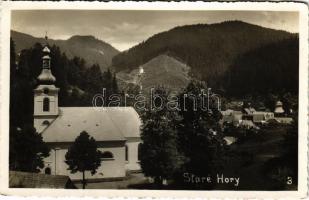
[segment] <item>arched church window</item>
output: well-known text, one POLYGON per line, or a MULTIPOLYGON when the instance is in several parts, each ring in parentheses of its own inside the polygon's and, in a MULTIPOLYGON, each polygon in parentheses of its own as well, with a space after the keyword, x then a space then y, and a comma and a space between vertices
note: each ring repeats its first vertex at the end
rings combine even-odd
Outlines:
POLYGON ((51 170, 48 166, 46 169, 45 167, 45 174, 51 175, 49 174, 51 174, 51 170))
POLYGON ((114 157, 112 153, 108 151, 106 151, 101 154, 101 159, 104 160, 110 160, 114 159, 114 157))
POLYGON ((142 160, 141 159, 141 143, 139 143, 138 146, 138 161, 142 160))
POLYGON ((125 145, 125 160, 128 161, 128 147, 129 146, 125 145))
POLYGON ((47 120, 45 120, 45 122, 44 120, 42 124, 45 125, 49 125, 51 123, 47 120))
POLYGON ((44 112, 49 111, 50 107, 50 105, 49 107, 50 103, 49 98, 44 98, 43 103, 43 110, 44 112))

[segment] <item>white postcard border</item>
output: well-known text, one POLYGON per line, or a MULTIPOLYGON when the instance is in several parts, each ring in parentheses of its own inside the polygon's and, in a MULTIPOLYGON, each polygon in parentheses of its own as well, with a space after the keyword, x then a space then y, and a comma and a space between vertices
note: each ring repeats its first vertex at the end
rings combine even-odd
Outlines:
POLYGON ((108 197, 169 197, 182 198, 186 197, 191 198, 195 197, 222 198, 226 197, 251 198, 282 198, 295 197, 299 198, 307 196, 307 158, 308 148, 307 144, 308 122, 308 8, 305 3, 280 2, 206 2, 125 2, 2 2, 1 7, 1 27, 0 80, 0 145, 1 149, 0 154, 0 194, 31 196, 93 196, 97 197, 101 196, 108 197), (10 21, 11 10, 26 10, 29 9, 55 9, 98 10, 102 9, 119 10, 125 10, 129 9, 140 10, 217 10, 278 11, 299 11, 299 45, 300 60, 299 65, 299 148, 299 168, 298 191, 200 191, 150 190, 128 190, 90 189, 86 190, 40 189, 8 188, 8 152, 9 108, 9 69, 10 21))

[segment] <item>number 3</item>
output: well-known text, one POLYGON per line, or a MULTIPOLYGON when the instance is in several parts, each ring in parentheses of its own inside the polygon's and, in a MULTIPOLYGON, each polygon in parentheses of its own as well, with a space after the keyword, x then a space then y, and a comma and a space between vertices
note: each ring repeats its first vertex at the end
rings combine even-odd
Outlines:
POLYGON ((287 177, 287 182, 285 182, 289 185, 293 184, 292 183, 292 177, 288 176, 290 177, 287 177))

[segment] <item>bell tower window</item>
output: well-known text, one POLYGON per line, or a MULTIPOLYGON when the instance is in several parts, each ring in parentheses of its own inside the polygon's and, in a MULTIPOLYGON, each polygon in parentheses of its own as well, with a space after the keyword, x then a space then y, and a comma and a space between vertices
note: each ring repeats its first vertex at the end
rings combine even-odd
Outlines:
POLYGON ((44 112, 48 112, 50 109, 50 103, 49 98, 44 98, 43 101, 43 110, 44 112))
POLYGON ((50 68, 50 63, 48 59, 44 58, 43 61, 43 68, 46 69, 50 68))
POLYGON ((49 93, 49 89, 47 88, 46 87, 43 91, 44 94, 48 94, 49 93))

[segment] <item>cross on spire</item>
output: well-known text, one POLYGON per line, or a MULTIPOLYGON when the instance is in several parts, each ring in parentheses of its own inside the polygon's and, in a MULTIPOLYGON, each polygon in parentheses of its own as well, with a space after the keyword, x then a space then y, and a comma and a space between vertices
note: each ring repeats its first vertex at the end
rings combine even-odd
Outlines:
POLYGON ((48 40, 47 31, 45 31, 45 35, 46 45, 48 44, 48 40))

